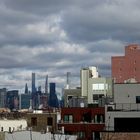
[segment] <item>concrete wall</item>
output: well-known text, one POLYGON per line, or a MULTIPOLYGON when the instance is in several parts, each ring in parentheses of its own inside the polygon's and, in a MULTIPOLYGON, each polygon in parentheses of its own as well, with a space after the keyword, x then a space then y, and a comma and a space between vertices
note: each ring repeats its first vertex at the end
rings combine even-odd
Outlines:
POLYGON ((105 122, 106 130, 113 131, 114 131, 114 118, 140 118, 140 112, 136 111, 105 111, 105 122))
POLYGON ((5 133, 5 139, 1 139, 4 140, 13 140, 13 138, 16 140, 52 140, 50 139, 61 140, 59 139, 63 140, 67 139, 72 140, 76 140, 77 136, 66 135, 60 134, 54 134, 54 135, 50 133, 45 133, 43 134, 39 132, 27 131, 20 131, 22 132, 7 133, 5 133))
POLYGON ((102 95, 103 93, 104 96, 108 96, 112 97, 113 96, 112 93, 112 78, 107 78, 102 77, 98 78, 89 78, 88 81, 88 103, 90 104, 94 103, 93 100, 93 95, 95 94, 102 95), (104 84, 104 87, 107 87, 103 90, 94 90, 93 88, 93 84, 104 84))
POLYGON ((140 133, 134 133, 130 132, 132 133, 128 133, 114 132, 102 132, 101 135, 101 140, 139 140, 140 138, 140 133))
POLYGON ((117 104, 121 103, 125 104, 123 103, 128 103, 135 104, 136 102, 136 96, 140 96, 140 84, 114 84, 114 103, 118 103, 117 104))

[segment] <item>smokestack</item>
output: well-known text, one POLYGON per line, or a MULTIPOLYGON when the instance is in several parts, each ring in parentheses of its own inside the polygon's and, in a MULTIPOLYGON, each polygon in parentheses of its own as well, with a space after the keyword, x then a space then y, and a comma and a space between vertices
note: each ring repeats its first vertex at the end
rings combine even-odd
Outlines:
POLYGON ((66 89, 70 89, 70 74, 72 73, 68 72, 67 73, 67 80, 66 85, 66 89))

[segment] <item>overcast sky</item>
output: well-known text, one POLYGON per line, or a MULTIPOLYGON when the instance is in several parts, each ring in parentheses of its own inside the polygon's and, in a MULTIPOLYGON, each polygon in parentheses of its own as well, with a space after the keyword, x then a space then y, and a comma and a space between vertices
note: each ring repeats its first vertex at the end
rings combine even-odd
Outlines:
POLYGON ((45 76, 49 74, 49 82, 56 82, 57 89, 63 88, 66 82, 66 72, 71 72, 71 86, 78 86, 80 77, 79 74, 81 67, 97 66, 99 70, 100 75, 105 76, 111 76, 111 56, 118 55, 124 55, 124 46, 134 43, 140 43, 140 0, 0 0, 0 88, 6 87, 9 89, 18 89, 22 92, 26 82, 30 89, 31 81, 31 73, 35 71, 37 80, 35 84, 40 85, 44 88, 45 76))

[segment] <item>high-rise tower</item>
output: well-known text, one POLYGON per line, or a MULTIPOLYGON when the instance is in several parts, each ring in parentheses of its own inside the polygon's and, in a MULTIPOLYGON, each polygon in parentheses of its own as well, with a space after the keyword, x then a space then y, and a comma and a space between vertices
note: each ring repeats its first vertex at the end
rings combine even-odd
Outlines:
POLYGON ((26 82, 25 87, 25 94, 28 94, 28 87, 26 82))
POLYGON ((45 94, 48 94, 48 75, 46 76, 45 87, 45 94))
POLYGON ((36 93, 35 80, 35 73, 32 73, 32 94, 36 93))
POLYGON ((55 91, 56 86, 55 83, 50 83, 50 90, 49 101, 49 105, 50 107, 54 107, 58 108, 59 106, 58 99, 56 95, 56 89, 55 91))

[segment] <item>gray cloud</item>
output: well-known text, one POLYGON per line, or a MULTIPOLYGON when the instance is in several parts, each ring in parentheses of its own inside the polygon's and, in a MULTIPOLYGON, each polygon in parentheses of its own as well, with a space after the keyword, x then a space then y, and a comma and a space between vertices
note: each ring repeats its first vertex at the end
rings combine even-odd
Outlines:
POLYGON ((140 4, 138 0, 98 0, 72 0, 68 1, 64 0, 40 0, 42 1, 34 0, 1 0, 0 3, 0 81, 3 86, 10 85, 23 91, 26 82, 31 87, 31 73, 34 72, 37 74, 37 85, 42 85, 43 88, 44 86, 45 77, 48 73, 50 82, 56 82, 59 89, 65 85, 66 79, 66 72, 71 72, 71 80, 72 86, 76 86, 80 84, 80 69, 89 66, 97 66, 99 70, 100 75, 105 76, 110 76, 111 70, 111 56, 116 55, 124 55, 124 46, 130 43, 140 43, 139 39, 140 33, 140 20, 139 16, 140 12, 139 8, 140 4))
POLYGON ((135 1, 129 0, 131 1, 117 1, 117 0, 113 2, 109 1, 103 1, 98 5, 92 7, 94 8, 89 8, 89 9, 81 3, 82 6, 79 6, 74 8, 69 11, 65 12, 63 16, 63 21, 62 26, 66 29, 67 33, 73 40, 78 41, 84 41, 88 42, 94 40, 106 39, 111 38, 116 40, 129 41, 127 42, 133 41, 137 41, 139 40, 138 35, 139 35, 140 27, 138 26, 140 23, 139 13, 140 13, 139 7, 137 5, 136 0, 135 1))

